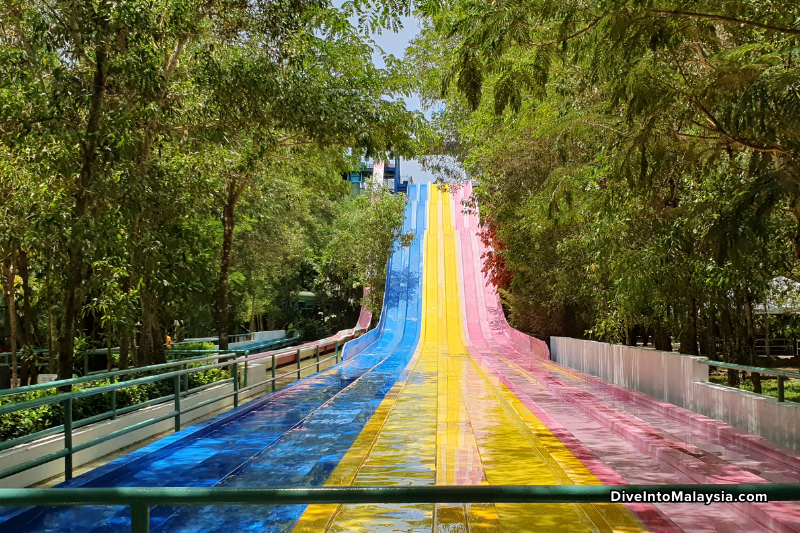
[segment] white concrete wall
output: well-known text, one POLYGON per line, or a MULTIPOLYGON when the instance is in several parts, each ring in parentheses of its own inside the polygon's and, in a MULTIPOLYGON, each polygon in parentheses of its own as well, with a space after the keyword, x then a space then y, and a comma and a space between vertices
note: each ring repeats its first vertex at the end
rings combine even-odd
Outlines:
MULTIPOLYGON (((285 330, 272 330, 270 331, 254 332, 252 340, 248 340, 230 343, 229 344, 229 349, 233 350, 243 346, 257 342, 267 341, 285 337, 285 330)), ((219 344, 215 344, 215 348, 219 349, 219 344)), ((216 340, 216 338, 212 338, 212 340, 216 340)))
POLYGON ((717 419, 746 432, 761 436, 777 444, 800 451, 800 405, 795 402, 778 403, 775 398, 714 384, 708 382, 708 365, 698 363, 699 357, 667 352, 561 337, 551 337, 550 349, 553 360, 559 364, 606 380, 711 418, 717 419))
MULTIPOLYGON (((73 445, 77 445, 138 423, 167 414, 174 410, 173 400, 169 399, 166 403, 148 407, 120 416, 115 419, 96 423, 73 431, 73 445)), ((174 419, 171 418, 107 441, 72 455, 74 469, 108 454, 162 432, 174 429, 174 419)), ((48 437, 4 451, 0 452, 0 470, 62 450, 64 446, 63 434, 48 437)), ((60 474, 64 473, 64 459, 58 459, 4 479, 0 479, 0 488, 19 488, 26 487, 60 474)), ((181 399, 181 407, 185 408, 233 391, 233 385, 227 382, 181 399)), ((181 421, 186 422, 223 408, 232 406, 233 398, 229 397, 181 415, 181 421)), ((267 379, 268 366, 260 362, 248 364, 248 383, 256 383, 267 379)), ((267 389, 259 387, 242 393, 240 398, 264 393, 267 389)))
POLYGON ((274 330, 270 331, 265 331, 255 332, 253 341, 261 342, 262 341, 267 341, 281 338, 285 337, 285 330, 274 330))

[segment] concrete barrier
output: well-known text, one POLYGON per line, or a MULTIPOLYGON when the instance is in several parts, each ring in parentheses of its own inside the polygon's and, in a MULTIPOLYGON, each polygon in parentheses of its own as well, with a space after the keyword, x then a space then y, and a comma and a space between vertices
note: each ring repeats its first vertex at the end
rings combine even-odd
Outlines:
MULTIPOLYGON (((244 341, 229 343, 229 349, 233 350, 253 344, 255 342, 262 342, 284 338, 286 333, 285 330, 273 330, 269 331, 264 331, 251 333, 253 339, 244 341)), ((214 346, 218 348, 218 344, 214 346)))
POLYGON ((708 365, 697 362, 703 358, 675 353, 561 337, 551 337, 550 350, 553 360, 559 364, 597 377, 708 417, 722 421, 745 432, 757 435, 779 445, 800 451, 800 404, 793 402, 779 402, 774 398, 708 382, 708 365))

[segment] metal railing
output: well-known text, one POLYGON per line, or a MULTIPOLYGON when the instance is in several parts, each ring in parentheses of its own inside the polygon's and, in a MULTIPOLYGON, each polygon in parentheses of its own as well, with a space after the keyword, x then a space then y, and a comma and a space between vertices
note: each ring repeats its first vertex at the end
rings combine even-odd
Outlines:
POLYGON ((700 359, 699 363, 711 366, 726 368, 753 373, 757 373, 777 377, 777 387, 778 391, 777 402, 785 402, 785 378, 796 379, 800 379, 800 373, 788 371, 742 365, 732 363, 728 363, 706 359, 700 359))
POLYGON ((725 494, 737 499, 740 495, 766 495, 768 501, 800 501, 800 484, 683 485, 596 485, 516 486, 467 485, 457 486, 366 486, 287 488, 180 488, 164 487, 152 488, 0 489, 0 506, 79 506, 88 505, 127 506, 131 508, 131 529, 133 533, 150 533, 150 508, 155 506, 220 505, 398 504, 473 503, 611 503, 613 494, 623 492, 627 495, 682 494, 714 495, 725 494))
POLYGON ((308 346, 293 350, 262 353, 251 355, 246 351, 217 352, 212 356, 125 370, 119 370, 96 375, 10 389, 0 390, 0 397, 81 384, 99 380, 110 379, 108 384, 0 406, 0 415, 61 403, 64 424, 9 440, 0 443, 0 452, 48 436, 64 433, 64 449, 0 471, 0 480, 49 462, 64 458, 65 480, 71 479, 73 472, 72 457, 76 453, 109 440, 160 422, 173 418, 175 431, 180 431, 181 415, 233 396, 233 408, 238 407, 240 394, 256 388, 266 386, 265 392, 276 391, 276 380, 295 374, 300 379, 301 371, 313 367, 319 372, 321 363, 334 359, 337 364, 341 356, 340 343, 360 336, 358 332, 335 341, 334 356, 320 359, 321 346, 330 346, 334 344, 333 340, 323 340, 316 344, 313 363, 301 368, 301 352, 313 347, 308 346), (77 445, 73 444, 73 430, 97 422, 108 419, 153 405, 164 403, 174 401, 174 410, 77 445), (169 379, 173 381, 173 393, 119 409, 116 408, 116 392, 122 389, 169 379), (73 406, 75 399, 111 392, 111 410, 73 422, 73 406), (231 377, 188 389, 188 378, 189 374, 230 366, 231 377), (181 399, 210 388, 227 383, 233 384, 233 392, 221 394, 187 407, 181 407, 181 399), (271 360, 271 377, 253 384, 248 384, 248 369, 250 363, 271 360), (277 374, 277 359, 295 352, 297 361, 296 370, 277 374), (116 380, 120 375, 162 370, 168 370, 160 374, 121 381, 116 380), (243 387, 240 382, 239 365, 243 366, 243 387), (188 365, 199 363, 203 365, 188 369, 188 365), (169 370, 178 366, 187 366, 183 369, 169 370), (208 364, 210 359, 218 360, 213 364, 208 364))
MULTIPOLYGON (((90 357, 94 355, 104 356, 109 352, 107 348, 81 350, 76 354, 74 370, 79 373, 82 366, 82 376, 90 376, 109 371, 107 370, 89 370, 90 357)), ((176 355, 184 355, 188 353, 220 353, 220 350, 192 350, 170 349, 170 347, 176 347, 186 344, 197 344, 202 342, 195 341, 181 342, 165 344, 165 355, 169 361, 176 355)), ((266 348, 279 349, 298 343, 300 338, 294 338, 283 337, 264 341, 264 345, 257 348, 262 350, 266 348)), ((43 355, 50 353, 48 349, 33 349, 34 358, 32 362, 39 369, 48 367, 50 363, 49 358, 39 358, 43 355)), ((0 366, 11 366, 12 352, 1 352, 0 357, 0 366)), ((18 375, 23 365, 21 358, 25 355, 22 350, 17 350, 17 369, 18 375)), ((253 333, 232 335, 228 338, 253 337, 253 333)), ((111 347, 111 354, 119 355, 119 347, 111 347)), ((214 342, 219 339, 211 338, 214 342)), ((226 353, 234 350, 227 350, 226 353)))
POLYGON ((783 338, 770 339, 762 338, 757 338, 755 341, 755 354, 761 356, 770 356, 774 357, 779 356, 792 356, 797 354, 796 348, 797 342, 795 339, 783 338))

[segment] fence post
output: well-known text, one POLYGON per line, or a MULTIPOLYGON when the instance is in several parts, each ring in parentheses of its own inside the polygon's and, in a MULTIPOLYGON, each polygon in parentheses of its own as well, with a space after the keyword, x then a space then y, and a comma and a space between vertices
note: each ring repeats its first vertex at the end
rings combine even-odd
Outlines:
POLYGON ((181 385, 181 376, 177 375, 173 379, 174 385, 174 405, 175 409, 174 426, 175 432, 180 431, 181 421, 180 411, 181 409, 180 401, 181 385))
POLYGON ((785 402, 785 389, 784 385, 785 377, 783 376, 777 376, 778 395, 777 402, 785 402))
POLYGON ((337 363, 338 365, 339 359, 339 341, 337 338, 335 348, 335 363, 337 363))
POLYGON ((238 367, 238 363, 234 363, 232 366, 232 375, 234 392, 233 399, 234 404, 234 408, 238 408, 239 399, 238 395, 239 387, 238 367))
POLYGON ((273 386, 271 387, 273 392, 275 391, 276 387, 276 380, 275 382, 276 375, 276 357, 274 353, 272 356, 271 379, 272 377, 271 385, 273 386))
MULTIPOLYGON (((111 419, 114 420, 116 417, 116 397, 117 389, 111 390, 111 407, 112 415, 111 419)), ((110 380, 111 383, 116 383, 117 379, 116 380, 116 375, 113 375, 110 380)))
POLYGON ((320 346, 321 345, 317 344, 315 353, 316 357, 316 372, 320 372, 320 346))
MULTIPOLYGON (((183 376, 185 394, 188 398, 189 384, 189 374, 188 372, 183 376)), ((188 364, 184 366, 184 370, 188 370, 188 364)))
POLYGON ((244 370, 244 387, 248 387, 248 364, 249 350, 248 350, 244 352, 245 357, 244 370))
POLYGON ((88 371, 89 373, 88 366, 88 351, 84 351, 84 377, 88 376, 88 371))
POLYGON ((133 503, 130 505, 131 509, 131 527, 132 533, 149 533, 150 529, 149 518, 149 507, 145 504, 137 503, 133 503))
POLYGON ((297 380, 301 380, 301 350, 299 349, 298 348, 296 356, 297 376, 297 380))
POLYGON ((73 475, 72 446, 72 398, 67 399, 62 401, 62 405, 64 424, 64 442, 67 453, 65 456, 65 481, 71 480, 73 475))

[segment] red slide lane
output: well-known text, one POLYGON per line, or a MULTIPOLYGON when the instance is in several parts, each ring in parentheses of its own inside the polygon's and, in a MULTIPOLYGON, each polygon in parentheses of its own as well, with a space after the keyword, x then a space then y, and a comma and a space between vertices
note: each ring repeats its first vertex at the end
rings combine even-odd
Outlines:
MULTIPOLYGON (((544 343, 510 328, 502 312, 497 293, 481 274, 481 253, 485 250, 477 235, 477 216, 455 213, 455 225, 459 236, 464 292, 465 332, 472 356, 489 372, 502 381, 604 484, 739 483, 800 482, 800 458, 759 438, 744 434, 723 424, 607 382, 560 366, 550 361, 544 343)), ((633 505, 628 506, 651 531, 717 531, 721 532, 782 531, 800 531, 800 507, 796 504, 770 503, 766 504, 719 504, 708 506, 695 504, 633 505)), ((454 193, 455 205, 471 193, 471 184, 454 193)))

